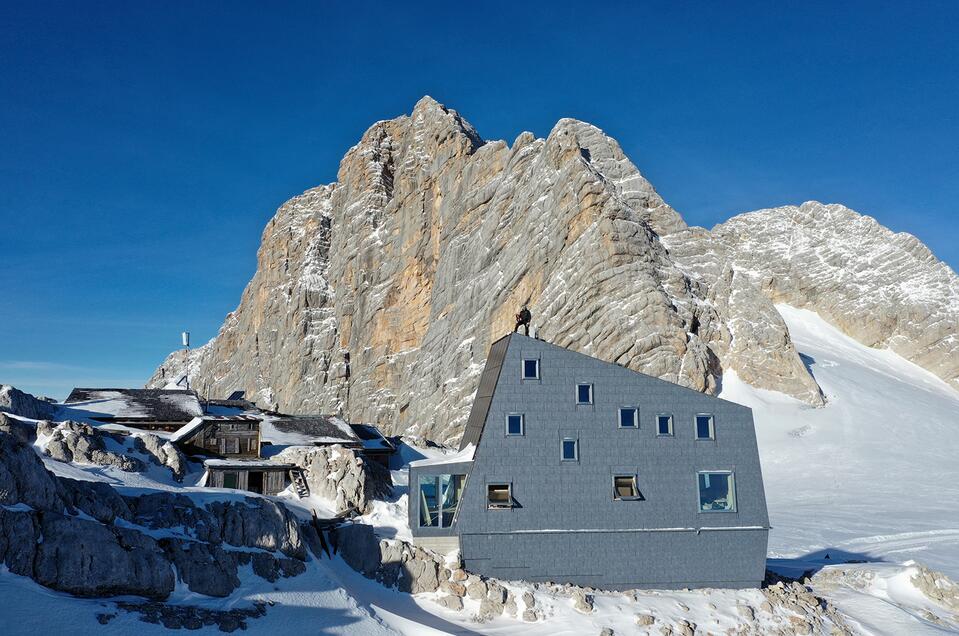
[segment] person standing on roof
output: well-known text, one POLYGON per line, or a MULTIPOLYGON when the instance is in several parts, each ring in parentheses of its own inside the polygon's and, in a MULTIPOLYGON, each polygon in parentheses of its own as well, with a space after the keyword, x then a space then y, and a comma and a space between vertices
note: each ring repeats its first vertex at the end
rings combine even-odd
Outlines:
POLYGON ((531 314, 526 303, 524 304, 520 312, 516 314, 515 318, 516 320, 516 324, 514 328, 514 332, 518 332, 520 326, 523 326, 525 331, 525 335, 529 337, 529 328, 531 320, 531 314))

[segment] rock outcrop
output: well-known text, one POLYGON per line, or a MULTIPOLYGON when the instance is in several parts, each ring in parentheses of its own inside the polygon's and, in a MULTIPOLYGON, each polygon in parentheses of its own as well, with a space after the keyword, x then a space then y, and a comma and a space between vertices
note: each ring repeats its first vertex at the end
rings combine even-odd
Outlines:
POLYGON ((36 433, 40 439, 40 446, 48 456, 59 461, 109 466, 128 472, 143 472, 147 465, 138 455, 144 457, 151 463, 169 468, 175 480, 181 481, 188 469, 188 461, 181 451, 172 444, 151 433, 139 433, 132 435, 124 435, 101 430, 87 424, 68 420, 58 423, 42 420, 37 424, 36 433))
POLYGON ((733 368, 754 383, 820 405, 821 397, 780 324, 754 335, 742 316, 757 306, 767 313, 770 307, 757 288, 718 273, 719 287, 673 258, 661 238, 686 230, 685 222, 662 199, 611 138, 593 126, 570 118, 559 121, 545 140, 523 132, 511 146, 501 141, 485 142, 460 115, 424 97, 410 115, 374 124, 344 157, 335 183, 310 190, 282 205, 263 233, 256 273, 214 340, 190 354, 175 352, 148 383, 157 387, 184 373, 217 396, 241 389, 261 404, 289 412, 345 412, 351 419, 376 421, 392 431, 452 442, 460 436, 490 343, 512 329, 515 310, 529 302, 536 332, 546 340, 702 391, 717 392, 724 368, 733 368), (735 293, 736 324, 725 314, 735 293), (750 343, 763 347, 762 354, 746 353, 750 343), (758 360, 764 363, 755 369, 738 368, 758 360), (350 374, 346 374, 345 353, 350 353, 350 374))
POLYGON ((56 406, 47 399, 41 399, 19 390, 12 385, 0 385, 0 412, 8 413, 31 419, 46 419, 54 416, 57 410, 56 406))
POLYGON ((925 245, 908 233, 893 233, 873 219, 842 206, 808 202, 798 206, 789 206, 739 215, 713 229, 714 242, 721 244, 730 265, 772 301, 813 310, 864 345, 889 349, 932 372, 959 390, 959 276, 947 265, 935 257, 925 245))
POLYGON ((385 499, 391 492, 390 476, 388 471, 377 464, 365 461, 355 451, 336 445, 327 447, 291 447, 286 449, 276 457, 276 461, 291 463, 303 468, 310 492, 333 502, 337 513, 354 510, 362 514, 369 512, 373 499, 385 499))
POLYGON ((136 595, 152 599, 166 599, 178 578, 192 591, 211 596, 226 596, 240 584, 237 566, 253 563, 253 572, 272 581, 278 576, 291 576, 304 572, 308 543, 316 542, 311 526, 303 526, 282 506, 268 499, 246 498, 241 501, 215 501, 202 508, 184 495, 162 492, 135 497, 122 496, 107 484, 59 478, 50 473, 30 445, 8 433, 0 432, 0 555, 0 561, 15 574, 27 576, 48 587, 80 596, 136 595), (165 538, 158 540, 151 536, 158 529, 165 538))

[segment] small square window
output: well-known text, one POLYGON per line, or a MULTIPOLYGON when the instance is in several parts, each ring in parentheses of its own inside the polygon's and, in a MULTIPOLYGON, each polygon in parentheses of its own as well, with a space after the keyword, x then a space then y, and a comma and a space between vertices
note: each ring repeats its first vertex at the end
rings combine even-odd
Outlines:
POLYGON ((577 385, 576 397, 577 401, 576 403, 580 405, 587 405, 593 403, 593 385, 591 384, 582 383, 577 385))
POLYGON ((630 428, 635 429, 639 427, 638 413, 638 409, 634 407, 628 407, 619 409, 619 428, 630 428))
POLYGON ((695 417, 696 440, 711 440, 715 439, 715 434, 713 416, 706 414, 700 414, 695 417))
POLYGON ((641 499, 641 495, 638 488, 636 475, 617 475, 613 477, 613 496, 614 500, 630 500, 641 499))
POLYGON ((488 508, 493 509, 497 509, 512 508, 512 503, 511 488, 510 484, 488 484, 487 489, 488 508))
POLYGON ((539 379, 540 376, 539 371, 539 359, 524 359, 522 363, 522 379, 539 379))
POLYGON ((734 478, 733 473, 726 471, 719 471, 715 472, 698 472, 699 512, 736 512, 736 498, 734 478))
POLYGON ((673 419, 671 414, 659 414, 657 417, 657 436, 673 436, 673 419))
POLYGON ((507 423, 506 434, 509 436, 521 436, 525 434, 525 419, 523 414, 509 414, 507 417, 507 423))
POLYGON ((561 446, 561 459, 564 461, 578 461, 578 440, 573 438, 563 438, 561 446))

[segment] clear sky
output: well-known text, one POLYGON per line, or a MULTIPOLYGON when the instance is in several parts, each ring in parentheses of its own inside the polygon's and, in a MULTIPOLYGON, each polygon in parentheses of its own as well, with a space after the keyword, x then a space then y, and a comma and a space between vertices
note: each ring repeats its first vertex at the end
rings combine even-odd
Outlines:
POLYGON ((0 381, 62 399, 73 385, 140 386, 188 328, 198 346, 214 335, 254 271, 260 232, 280 203, 307 188, 335 180, 339 159, 372 122, 409 112, 424 93, 461 112, 485 138, 513 140, 524 129, 544 137, 559 117, 586 119, 613 135, 668 202, 692 224, 710 226, 740 212, 812 199, 844 203, 898 231, 913 232, 955 269, 959 266, 959 1, 941 2, 768 2, 478 3, 340 2, 335 3, 131 2, 5 3, 0 12, 0 381))

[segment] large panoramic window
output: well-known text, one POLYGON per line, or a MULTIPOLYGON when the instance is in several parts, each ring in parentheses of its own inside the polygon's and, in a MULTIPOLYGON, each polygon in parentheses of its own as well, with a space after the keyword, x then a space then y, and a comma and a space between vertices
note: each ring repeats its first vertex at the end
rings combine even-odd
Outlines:
POLYGON ((673 419, 671 414, 659 414, 657 417, 657 436, 673 436, 673 419))
POLYGON ((593 384, 581 383, 577 385, 576 394, 576 403, 582 405, 593 403, 593 384))
POLYGON ((736 503, 734 477, 732 472, 725 471, 707 472, 698 472, 699 512, 736 512, 736 503))
POLYGON ((639 428, 638 408, 634 407, 619 408, 619 428, 639 428))
POLYGON ((638 488, 636 475, 615 475, 613 478, 613 496, 615 500, 635 500, 641 498, 638 488))
POLYGON ((563 438, 561 445, 561 459, 564 461, 578 461, 578 440, 574 438, 563 438))
POLYGON ((524 359, 522 363, 522 379, 539 379, 539 359, 524 359))
POLYGON ((487 494, 488 508, 495 509, 511 508, 512 504, 511 485, 504 483, 499 484, 487 484, 487 494))
POLYGON ((713 416, 708 414, 700 414, 695 416, 695 436, 697 440, 710 440, 715 439, 715 433, 713 416))
POLYGON ((506 434, 509 436, 522 436, 525 432, 525 420, 524 415, 520 414, 507 414, 506 434))
POLYGON ((421 475, 419 481, 420 527, 428 527, 447 528, 452 525, 465 485, 466 475, 446 475, 421 475))

